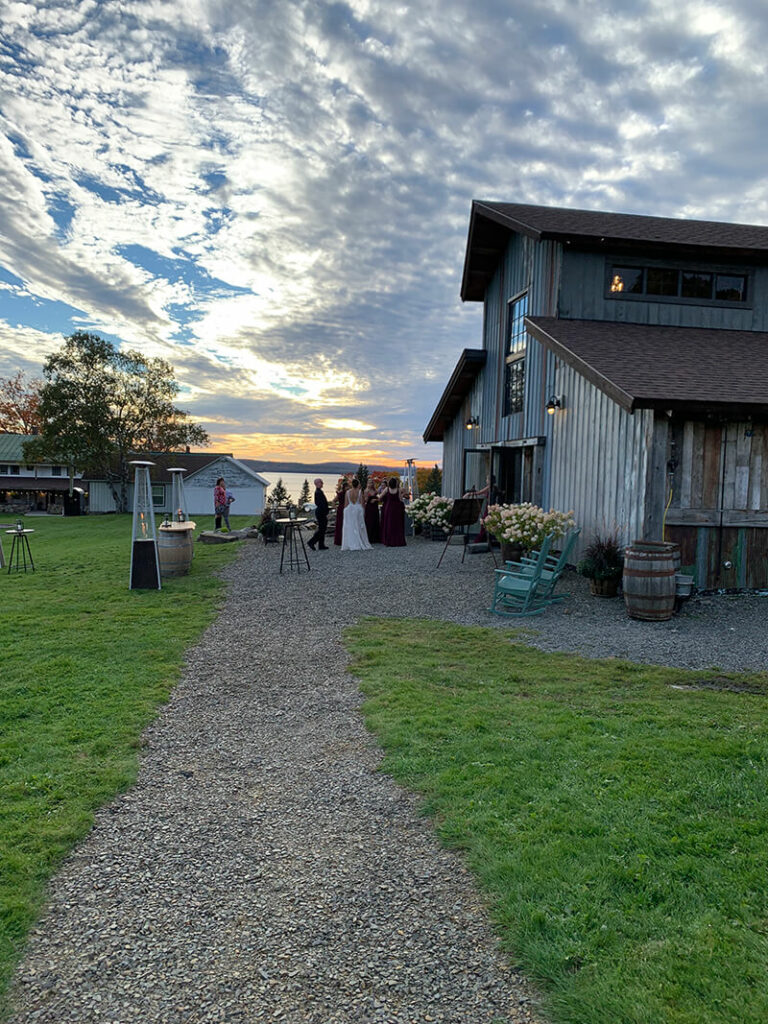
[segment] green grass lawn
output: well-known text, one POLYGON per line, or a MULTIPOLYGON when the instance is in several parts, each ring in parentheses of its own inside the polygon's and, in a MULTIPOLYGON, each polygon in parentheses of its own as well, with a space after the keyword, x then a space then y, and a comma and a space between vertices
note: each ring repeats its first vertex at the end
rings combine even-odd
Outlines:
POLYGON ((545 1011, 559 1024, 757 1024, 768 1019, 768 676, 730 678, 748 689, 730 693, 722 676, 704 683, 708 675, 538 652, 490 630, 429 622, 366 620, 347 633, 366 699, 365 715, 386 750, 385 769, 421 795, 443 841, 462 850, 488 898, 504 948, 540 987, 545 1011))
MULTIPOLYGON (((179 677, 183 654, 214 616, 224 592, 216 571, 233 557, 240 544, 197 545, 189 576, 163 581, 162 591, 129 591, 131 516, 68 518, 29 517, 24 523, 35 530, 30 543, 37 572, 0 574, 0 1002, 30 926, 39 912, 46 882, 71 847, 90 828, 94 810, 135 779, 140 736, 179 677)), ((213 527, 213 516, 197 518, 198 529, 213 527)), ((6 559, 10 556, 11 536, 2 535, 6 559)), ((251 521, 245 517, 232 517, 233 528, 251 521)))

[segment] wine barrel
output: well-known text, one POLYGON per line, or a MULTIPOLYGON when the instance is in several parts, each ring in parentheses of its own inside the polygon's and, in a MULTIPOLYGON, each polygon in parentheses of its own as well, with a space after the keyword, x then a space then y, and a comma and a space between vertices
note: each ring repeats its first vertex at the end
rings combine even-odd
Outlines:
POLYGON ((663 542, 636 541, 626 548, 622 586, 627 613, 630 617, 647 621, 662 621, 670 619, 674 613, 676 589, 675 572, 680 563, 679 545, 663 542))
POLYGON ((182 529, 159 526, 158 531, 158 554, 161 576, 168 578, 183 576, 189 572, 194 553, 194 542, 193 529, 182 529))

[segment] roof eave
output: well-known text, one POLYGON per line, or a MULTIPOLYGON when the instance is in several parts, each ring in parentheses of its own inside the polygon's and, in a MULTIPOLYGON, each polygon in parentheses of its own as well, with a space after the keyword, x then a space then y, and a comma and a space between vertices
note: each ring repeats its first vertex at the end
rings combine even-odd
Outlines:
POLYGON ((461 355, 437 406, 422 436, 425 443, 442 441, 446 424, 455 414, 449 415, 450 406, 456 402, 460 402, 465 396, 475 378, 486 361, 487 355, 486 350, 464 349, 461 355), (462 379, 464 383, 460 390, 459 385, 462 379))

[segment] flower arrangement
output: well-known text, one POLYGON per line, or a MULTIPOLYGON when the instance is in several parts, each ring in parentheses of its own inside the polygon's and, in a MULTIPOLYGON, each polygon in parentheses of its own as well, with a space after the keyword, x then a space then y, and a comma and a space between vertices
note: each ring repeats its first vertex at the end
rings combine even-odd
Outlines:
POLYGON ((431 492, 426 492, 413 500, 408 507, 408 514, 414 523, 442 530, 447 533, 450 529, 449 520, 454 500, 431 492))
POLYGON ((532 550, 540 547, 545 538, 550 534, 559 537, 576 525, 573 511, 563 512, 552 509, 546 512, 542 508, 531 503, 521 504, 498 504, 490 505, 484 522, 486 531, 500 542, 520 545, 524 550, 532 550))

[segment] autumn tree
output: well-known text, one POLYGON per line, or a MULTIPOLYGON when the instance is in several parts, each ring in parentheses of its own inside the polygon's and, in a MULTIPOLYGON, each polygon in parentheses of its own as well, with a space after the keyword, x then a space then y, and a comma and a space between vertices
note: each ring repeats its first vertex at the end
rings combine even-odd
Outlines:
POLYGON ((95 334, 77 332, 66 338, 62 349, 49 357, 43 369, 44 381, 40 389, 40 434, 24 446, 25 457, 30 461, 50 460, 75 465, 86 473, 109 481, 118 511, 126 509, 130 472, 129 461, 136 455, 181 449, 190 444, 203 445, 208 443, 208 435, 202 427, 191 422, 188 415, 173 404, 179 389, 172 366, 166 360, 145 357, 139 351, 118 349, 95 334))
POLYGON ((0 432, 24 434, 33 434, 39 432, 41 425, 39 410, 40 400, 40 390, 44 381, 34 378, 26 379, 25 374, 20 371, 15 376, 5 379, 0 377, 0 432))

